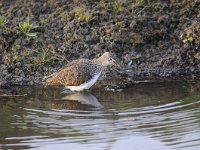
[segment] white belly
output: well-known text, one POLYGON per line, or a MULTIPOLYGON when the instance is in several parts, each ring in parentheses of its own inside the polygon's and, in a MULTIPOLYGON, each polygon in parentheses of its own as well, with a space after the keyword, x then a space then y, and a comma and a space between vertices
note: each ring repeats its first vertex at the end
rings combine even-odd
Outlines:
POLYGON ((78 86, 66 86, 66 88, 70 89, 72 91, 81 91, 85 89, 89 89, 93 84, 94 86, 94 84, 97 80, 99 77, 101 73, 101 72, 97 74, 90 80, 89 81, 78 86))

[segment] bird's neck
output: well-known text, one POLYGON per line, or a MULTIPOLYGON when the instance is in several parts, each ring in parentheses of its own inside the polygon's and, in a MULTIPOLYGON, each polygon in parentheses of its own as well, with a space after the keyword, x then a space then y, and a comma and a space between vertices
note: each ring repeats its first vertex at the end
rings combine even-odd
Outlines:
POLYGON ((100 58, 94 59, 93 60, 94 63, 103 67, 107 67, 107 65, 103 63, 104 61, 102 57, 98 57, 100 58))
POLYGON ((99 59, 93 59, 92 61, 94 65, 95 63, 95 67, 97 71, 98 72, 102 72, 105 68, 106 70, 107 65, 105 65, 102 63, 102 59, 98 58, 99 59))

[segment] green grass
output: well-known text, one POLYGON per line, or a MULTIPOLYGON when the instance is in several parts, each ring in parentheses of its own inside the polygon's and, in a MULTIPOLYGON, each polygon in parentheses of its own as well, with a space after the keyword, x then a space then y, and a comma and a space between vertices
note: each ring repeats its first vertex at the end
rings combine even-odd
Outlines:
POLYGON ((38 53, 38 57, 35 57, 34 60, 34 65, 38 66, 42 64, 48 63, 54 60, 54 55, 52 55, 51 51, 49 49, 45 48, 43 48, 40 52, 36 52, 38 53))
POLYGON ((36 66, 40 66, 46 64, 55 64, 53 63, 61 64, 65 64, 67 61, 65 57, 65 49, 58 49, 56 52, 54 48, 46 47, 48 48, 44 48, 40 50, 42 51, 35 51, 35 55, 36 54, 33 60, 33 65, 36 66))
POLYGON ((25 22, 20 22, 19 25, 20 32, 26 35, 27 36, 34 37, 38 34, 35 33, 32 33, 31 30, 36 27, 32 26, 34 25, 30 23, 30 14, 29 14, 25 22))
POLYGON ((86 8, 84 7, 77 7, 73 9, 73 11, 75 15, 75 17, 76 17, 78 21, 83 22, 83 21, 87 22, 87 23, 91 21, 93 17, 93 11, 91 10, 86 10, 86 8))
POLYGON ((0 27, 4 27, 5 26, 7 22, 6 18, 5 18, 2 16, 0 16, 0 27))
POLYGON ((124 8, 121 2, 116 1, 113 5, 113 8, 114 12, 118 13, 122 12, 124 8))

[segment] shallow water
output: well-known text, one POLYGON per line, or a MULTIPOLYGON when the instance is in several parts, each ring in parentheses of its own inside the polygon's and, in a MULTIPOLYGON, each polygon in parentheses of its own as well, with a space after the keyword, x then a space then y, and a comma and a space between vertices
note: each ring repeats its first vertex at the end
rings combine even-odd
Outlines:
POLYGON ((174 149, 195 150, 200 149, 200 83, 184 81, 168 81, 162 82, 158 82, 152 82, 138 83, 127 89, 120 92, 110 92, 100 89, 95 89, 86 92, 71 94, 61 94, 62 88, 57 88, 25 87, 0 90, 0 149, 13 149, 17 150, 26 149, 52 150, 56 149, 79 149, 96 150, 100 149, 107 150, 119 150, 124 149, 129 150, 167 150, 174 149))

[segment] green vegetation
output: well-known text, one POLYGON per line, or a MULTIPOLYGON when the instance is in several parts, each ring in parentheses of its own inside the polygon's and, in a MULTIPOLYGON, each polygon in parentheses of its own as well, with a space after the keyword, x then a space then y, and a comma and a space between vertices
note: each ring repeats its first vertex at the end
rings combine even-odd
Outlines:
POLYGON ((33 54, 33 51, 27 50, 23 50, 25 51, 14 51, 11 53, 9 53, 5 55, 4 56, 2 60, 2 61, 4 64, 15 63, 25 60, 25 58, 27 58, 33 54))
POLYGON ((92 11, 86 11, 85 14, 85 21, 88 22, 92 19, 93 15, 92 11))
POLYGON ((4 64, 15 63, 22 62, 24 61, 31 66, 36 67, 45 64, 52 63, 62 64, 67 62, 67 61, 64 54, 64 49, 58 49, 57 53, 55 50, 55 49, 50 48, 46 47, 48 48, 44 48, 40 51, 29 50, 17 51, 13 51, 13 52, 8 54, 4 56, 2 61, 4 64))
POLYGON ((106 11, 108 7, 108 5, 105 0, 102 0, 101 2, 101 6, 104 12, 105 11, 106 11))
POLYGON ((60 15, 62 21, 68 21, 69 19, 69 14, 66 12, 62 12, 60 15))
POLYGON ((51 51, 48 49, 44 49, 46 48, 42 49, 42 51, 41 52, 37 52, 39 56, 39 57, 34 58, 34 64, 37 65, 44 64, 50 62, 54 60, 54 55, 52 55, 51 51))
POLYGON ((143 7, 145 4, 145 0, 133 0, 133 8, 143 7))
POLYGON ((191 35, 193 34, 186 35, 188 34, 181 34, 180 39, 184 42, 182 43, 192 44, 192 43, 194 40, 193 36, 191 35))
POLYGON ((191 45, 193 45, 200 46, 200 24, 196 21, 194 22, 188 27, 183 31, 185 32, 180 35, 180 38, 183 42, 184 43, 191 45))
POLYGON ((116 12, 114 13, 119 13, 123 11, 124 9, 123 3, 121 1, 117 1, 111 2, 104 0, 102 0, 100 4, 101 4, 101 7, 104 13, 108 11, 108 10, 111 11, 116 12))
POLYGON ((84 7, 77 7, 73 9, 73 11, 75 15, 75 17, 76 17, 78 21, 83 21, 88 22, 92 20, 93 16, 93 11, 91 10, 86 10, 86 8, 84 7))
POLYGON ((113 8, 114 12, 118 13, 123 11, 123 7, 121 2, 116 1, 113 5, 113 8))
POLYGON ((30 23, 30 13, 27 18, 26 22, 20 22, 19 24, 19 28, 21 32, 27 36, 34 37, 36 36, 36 33, 31 33, 31 30, 36 27, 32 26, 34 25, 30 23))
POLYGON ((20 52, 13 52, 11 57, 11 61, 15 63, 19 62, 23 60, 25 59, 23 58, 26 58, 32 55, 33 53, 33 51, 27 50, 20 52))
POLYGON ((0 27, 1 27, 5 26, 7 22, 6 18, 5 18, 2 16, 0 16, 0 27))
POLYGON ((44 48, 39 52, 40 51, 36 51, 37 55, 38 56, 34 58, 33 63, 35 66, 39 66, 43 64, 52 63, 54 63, 56 61, 58 63, 60 62, 62 64, 67 62, 64 54, 64 49, 58 49, 57 53, 54 48, 44 48))
POLYGON ((186 97, 178 101, 181 101, 179 102, 189 103, 197 101, 200 99, 200 94, 193 94, 193 95, 186 97))
POLYGON ((155 14, 162 11, 163 10, 163 6, 162 3, 158 2, 154 2, 142 0, 133 0, 132 9, 132 13, 136 15, 141 14, 139 13, 147 12, 144 14, 155 14))
POLYGON ((20 59, 22 58, 20 54, 18 53, 13 53, 11 59, 12 57, 12 62, 16 63, 22 60, 20 59))

